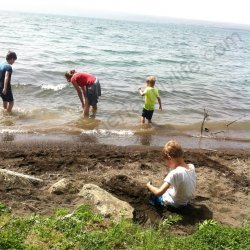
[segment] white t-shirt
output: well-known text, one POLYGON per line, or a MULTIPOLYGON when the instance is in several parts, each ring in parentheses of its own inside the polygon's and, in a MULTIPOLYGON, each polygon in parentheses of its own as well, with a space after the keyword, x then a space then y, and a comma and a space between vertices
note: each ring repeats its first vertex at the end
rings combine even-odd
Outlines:
POLYGON ((189 168, 190 169, 187 169, 181 166, 179 166, 170 172, 169 173, 164 180, 164 181, 169 183, 170 185, 169 189, 162 195, 163 201, 166 204, 170 204, 177 207, 183 205, 187 205, 187 204, 193 196, 195 191, 196 183, 196 177, 195 168, 193 164, 188 164, 189 168))

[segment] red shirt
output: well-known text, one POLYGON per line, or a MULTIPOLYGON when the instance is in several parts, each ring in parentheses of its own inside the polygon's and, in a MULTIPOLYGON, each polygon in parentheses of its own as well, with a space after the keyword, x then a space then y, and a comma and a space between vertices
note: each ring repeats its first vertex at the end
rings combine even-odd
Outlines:
POLYGON ((89 86, 93 84, 95 82, 96 78, 96 77, 88 73, 82 72, 78 73, 76 73, 72 76, 71 81, 71 82, 75 82, 80 86, 82 87, 87 85, 89 86))

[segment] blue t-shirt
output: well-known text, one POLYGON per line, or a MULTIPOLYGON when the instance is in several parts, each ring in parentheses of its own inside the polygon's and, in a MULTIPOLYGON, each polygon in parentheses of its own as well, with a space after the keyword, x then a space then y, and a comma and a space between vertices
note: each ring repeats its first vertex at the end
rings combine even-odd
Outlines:
POLYGON ((0 64, 0 87, 3 88, 5 76, 6 71, 7 73, 8 71, 10 75, 9 79, 8 86, 9 87, 11 81, 12 67, 10 64, 4 63, 2 64, 0 64))

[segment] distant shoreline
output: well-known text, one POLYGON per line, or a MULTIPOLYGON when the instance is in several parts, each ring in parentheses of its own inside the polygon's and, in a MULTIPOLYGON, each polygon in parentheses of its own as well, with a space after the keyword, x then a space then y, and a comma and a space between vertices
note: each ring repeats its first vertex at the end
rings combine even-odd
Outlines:
POLYGON ((61 16, 65 17, 66 16, 71 17, 88 18, 99 19, 119 21, 137 22, 154 23, 172 23, 172 22, 184 24, 197 25, 204 25, 224 27, 231 28, 250 28, 250 24, 244 23, 236 23, 210 20, 192 19, 187 18, 169 17, 149 15, 136 15, 126 13, 114 12, 104 14, 100 15, 100 13, 95 13, 91 14, 87 13, 68 13, 68 14, 56 12, 29 11, 1 10, 0 12, 7 13, 25 14, 36 15, 42 15, 61 16))

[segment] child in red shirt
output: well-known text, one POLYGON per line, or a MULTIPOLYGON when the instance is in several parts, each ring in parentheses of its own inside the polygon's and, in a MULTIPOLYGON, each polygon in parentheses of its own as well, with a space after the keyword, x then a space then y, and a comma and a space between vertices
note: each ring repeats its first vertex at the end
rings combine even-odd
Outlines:
POLYGON ((89 109, 91 105, 93 108, 93 114, 94 116, 97 110, 97 105, 99 96, 101 96, 101 87, 98 78, 91 74, 84 72, 79 72, 79 73, 74 70, 71 70, 67 72, 66 71, 65 76, 68 82, 72 83, 77 92, 77 93, 82 105, 84 118, 89 116, 89 109))

